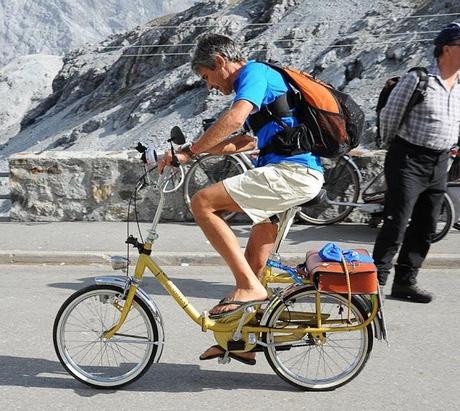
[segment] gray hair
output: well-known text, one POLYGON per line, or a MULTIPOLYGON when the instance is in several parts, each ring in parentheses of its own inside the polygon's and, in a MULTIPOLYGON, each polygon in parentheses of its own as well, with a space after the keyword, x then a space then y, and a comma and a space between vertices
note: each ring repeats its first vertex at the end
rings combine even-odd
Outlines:
POLYGON ((194 51, 191 63, 192 69, 196 73, 199 67, 205 67, 210 69, 214 69, 216 56, 219 55, 230 62, 241 62, 245 60, 242 52, 236 43, 231 38, 219 34, 211 33, 209 34, 205 34, 199 37, 197 45, 194 51))

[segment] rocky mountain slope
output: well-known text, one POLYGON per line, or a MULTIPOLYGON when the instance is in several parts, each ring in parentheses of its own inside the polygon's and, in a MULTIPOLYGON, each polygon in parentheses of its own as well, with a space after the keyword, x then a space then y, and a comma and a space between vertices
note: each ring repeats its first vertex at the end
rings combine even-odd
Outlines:
POLYGON ((64 52, 87 43, 95 43, 114 33, 118 33, 130 29, 139 24, 144 24, 154 17, 182 10, 193 4, 193 0, 125 0, 0 0, 0 66, 4 65, 17 56, 32 54, 49 54, 60 55, 64 52))
POLYGON ((210 30, 229 35, 241 42, 249 58, 277 60, 317 74, 320 78, 353 95, 366 111, 368 123, 362 144, 371 149, 374 136, 374 109, 378 92, 386 78, 416 65, 430 63, 431 59, 431 40, 443 25, 460 18, 460 2, 447 0, 376 0, 372 2, 365 0, 310 0, 213 0, 197 4, 184 12, 156 19, 125 34, 112 35, 99 44, 76 49, 65 56, 63 67, 53 81, 53 93, 22 119, 22 131, 0 146, 0 158, 4 159, 13 153, 24 150, 101 150, 130 148, 138 141, 153 142, 162 148, 171 126, 179 124, 189 137, 195 137, 199 132, 202 119, 218 115, 228 104, 229 98, 208 92, 198 78, 190 72, 189 53, 198 35, 210 30))
POLYGON ((18 57, 4 67, 0 67, 0 143, 7 141, 8 138, 15 135, 19 130, 20 122, 26 113, 32 109, 44 99, 52 93, 52 81, 62 67, 63 63, 61 57, 57 56, 38 54, 40 55, 30 55, 18 57))

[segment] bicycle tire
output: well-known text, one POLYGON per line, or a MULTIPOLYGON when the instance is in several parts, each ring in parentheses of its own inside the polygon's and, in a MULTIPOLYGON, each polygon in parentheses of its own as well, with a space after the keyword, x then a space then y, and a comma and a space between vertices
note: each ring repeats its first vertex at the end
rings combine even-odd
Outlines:
MULTIPOLYGON (((323 164, 325 181, 323 187, 326 191, 328 200, 352 203, 357 203, 360 192, 360 175, 357 167, 349 156, 344 156, 337 159, 323 159, 323 164)), ((332 205, 326 202, 308 207, 302 207, 296 216, 303 222, 315 225, 330 225, 344 220, 353 210, 355 206, 336 205, 332 205)))
POLYGON ((454 226, 455 218, 455 207, 452 200, 446 192, 444 195, 443 203, 441 207, 441 212, 438 220, 435 234, 432 238, 432 243, 438 242, 446 236, 450 230, 454 226))
MULTIPOLYGON (((184 201, 191 216, 192 216, 191 203, 191 199, 195 193, 204 188, 230 177, 243 173, 247 169, 238 158, 231 155, 222 156, 218 155, 208 154, 197 159, 192 165, 187 173, 185 178, 183 195, 184 201)), ((225 212, 220 215, 225 221, 229 221, 238 213, 232 212, 225 212)))
MULTIPOLYGON (((319 338, 309 333, 294 343, 279 343, 279 351, 274 343, 277 331, 271 331, 264 334, 264 341, 267 345, 264 352, 268 362, 277 375, 290 384, 303 391, 326 391, 335 389, 349 382, 360 373, 367 361, 373 346, 373 332, 372 325, 370 324, 356 331, 335 332, 320 336, 327 339, 321 344, 319 338), (339 369, 335 373, 334 368, 339 369)), ((267 327, 289 328, 296 329, 310 325, 315 327, 315 306, 316 290, 312 287, 302 287, 284 300, 280 300, 278 304, 274 307, 267 321, 267 327), (311 315, 305 319, 301 318, 302 313, 311 315), (294 312, 297 314, 293 320, 294 312)), ((334 326, 347 326, 348 308, 347 297, 342 295, 321 293, 320 297, 322 314, 329 314, 327 319, 330 324, 336 319, 334 326)), ((368 318, 368 313, 359 300, 353 296, 351 307, 353 325, 363 322, 368 318)))
POLYGON ((105 389, 122 387, 133 382, 142 376, 154 361, 158 348, 158 328, 151 312, 142 300, 135 296, 128 316, 120 330, 109 340, 105 340, 101 337, 102 333, 111 327, 118 320, 123 302, 123 288, 115 286, 95 284, 84 288, 74 293, 64 302, 57 314, 53 328, 53 341, 55 350, 59 360, 68 373, 79 381, 92 387, 105 389))

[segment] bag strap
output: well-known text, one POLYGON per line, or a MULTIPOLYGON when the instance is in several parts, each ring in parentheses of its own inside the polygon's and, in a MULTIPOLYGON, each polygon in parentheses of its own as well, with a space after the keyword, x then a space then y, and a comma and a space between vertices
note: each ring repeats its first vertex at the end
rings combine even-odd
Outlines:
POLYGON ((255 134, 266 124, 271 121, 275 121, 286 129, 287 125, 280 119, 283 117, 287 117, 292 116, 291 109, 296 107, 295 104, 296 98, 293 92, 289 91, 279 96, 271 103, 263 107, 256 113, 251 115, 248 120, 249 126, 255 134))
POLYGON ((347 320, 348 324, 351 324, 351 285, 350 276, 347 264, 344 256, 342 252, 341 253, 341 264, 342 264, 346 279, 347 286, 348 300, 348 315, 347 320))
POLYGON ((415 72, 418 78, 418 82, 416 88, 413 93, 404 111, 399 127, 400 128, 404 122, 407 116, 414 106, 422 102, 426 95, 426 91, 428 86, 429 77, 427 69, 424 67, 412 67, 407 73, 415 72))

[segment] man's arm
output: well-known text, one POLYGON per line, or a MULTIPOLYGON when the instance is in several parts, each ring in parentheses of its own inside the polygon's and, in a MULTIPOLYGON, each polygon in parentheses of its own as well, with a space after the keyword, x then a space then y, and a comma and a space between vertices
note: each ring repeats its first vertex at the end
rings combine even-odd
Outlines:
POLYGON ((206 151, 211 154, 230 154, 253 150, 257 147, 256 139, 252 136, 245 134, 241 134, 234 136, 227 139, 206 151))
POLYGON ((225 141, 228 136, 242 128, 246 119, 254 108, 253 104, 246 100, 238 100, 233 104, 231 108, 222 115, 201 137, 192 144, 192 150, 194 154, 197 154, 205 152, 214 152, 215 148, 225 141))
POLYGON ((401 78, 401 79, 391 93, 385 106, 380 113, 380 132, 384 142, 389 142, 397 135, 407 106, 415 90, 418 83, 418 76, 414 73, 411 72, 401 78))

